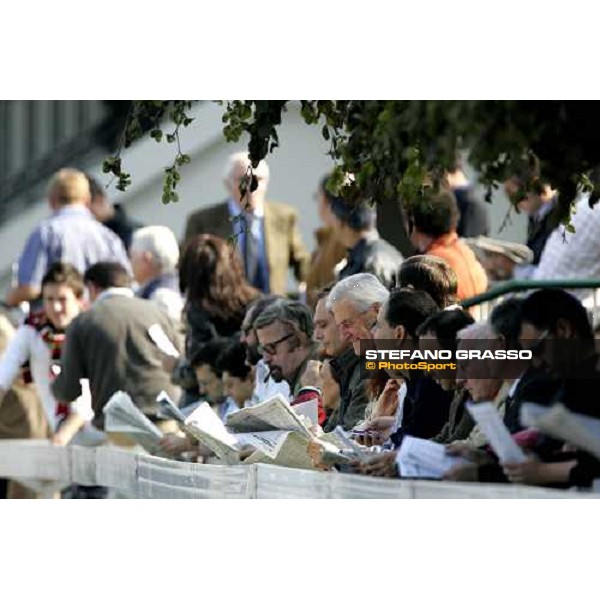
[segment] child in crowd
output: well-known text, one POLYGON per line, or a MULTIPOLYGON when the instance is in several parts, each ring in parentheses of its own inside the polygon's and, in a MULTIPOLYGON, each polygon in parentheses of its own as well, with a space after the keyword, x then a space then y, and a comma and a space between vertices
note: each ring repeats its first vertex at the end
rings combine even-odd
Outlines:
POLYGON ((81 431, 76 442, 86 443, 84 438, 98 442, 102 436, 91 424, 94 415, 87 381, 82 380, 82 396, 70 405, 56 401, 51 391, 51 383, 60 371, 60 359, 67 327, 84 309, 84 284, 82 276, 72 265, 64 263, 53 263, 42 280, 43 310, 30 315, 11 341, 0 363, 0 400, 21 372, 26 382, 32 382, 36 385, 55 444, 66 445, 81 431))

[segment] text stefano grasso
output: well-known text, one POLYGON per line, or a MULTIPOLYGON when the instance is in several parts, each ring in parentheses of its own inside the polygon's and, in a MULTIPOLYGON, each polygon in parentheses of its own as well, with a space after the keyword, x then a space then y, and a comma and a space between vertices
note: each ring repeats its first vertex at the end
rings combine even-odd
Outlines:
POLYGON ((373 361, 380 360, 430 360, 437 361, 460 360, 530 360, 534 357, 531 350, 457 350, 453 352, 450 350, 387 350, 369 349, 365 351, 365 359, 373 361))

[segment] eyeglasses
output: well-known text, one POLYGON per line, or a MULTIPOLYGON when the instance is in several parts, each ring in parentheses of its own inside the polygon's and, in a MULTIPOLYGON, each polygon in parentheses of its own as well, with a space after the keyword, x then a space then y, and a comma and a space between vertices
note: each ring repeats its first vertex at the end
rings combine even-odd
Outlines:
POLYGON ((265 344, 259 344, 257 349, 260 354, 265 354, 274 355, 277 351, 277 346, 284 341, 292 337, 295 333, 290 333, 285 336, 273 342, 265 344))

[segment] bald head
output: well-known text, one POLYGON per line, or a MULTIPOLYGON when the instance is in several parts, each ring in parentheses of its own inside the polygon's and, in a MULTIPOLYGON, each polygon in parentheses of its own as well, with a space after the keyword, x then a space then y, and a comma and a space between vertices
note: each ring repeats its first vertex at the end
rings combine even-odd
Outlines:
POLYGON ((48 197, 51 205, 54 209, 62 206, 74 204, 84 204, 89 205, 91 197, 89 182, 84 172, 75 169, 65 168, 57 172, 53 177, 48 188, 48 197))

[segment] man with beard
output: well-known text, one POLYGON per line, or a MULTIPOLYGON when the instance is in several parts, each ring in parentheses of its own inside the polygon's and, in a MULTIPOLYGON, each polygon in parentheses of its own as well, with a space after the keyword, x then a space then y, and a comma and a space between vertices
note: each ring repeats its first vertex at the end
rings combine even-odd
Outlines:
POLYGON ((325 413, 322 407, 322 393, 320 387, 320 373, 321 363, 312 359, 316 358, 316 346, 313 341, 313 322, 309 307, 297 301, 282 300, 270 306, 253 323, 259 343, 258 349, 270 371, 271 376, 276 382, 287 381, 293 396, 292 405, 316 399, 319 407, 319 425, 325 420, 325 413))
POLYGON ((278 302, 283 301, 282 296, 270 295, 259 298, 249 306, 242 324, 240 341, 244 344, 246 351, 246 361, 248 365, 255 367, 255 383, 252 398, 249 405, 256 405, 278 394, 291 401, 289 384, 285 381, 276 382, 271 376, 269 367, 262 358, 258 350, 258 340, 254 326, 256 320, 267 308, 278 302))

